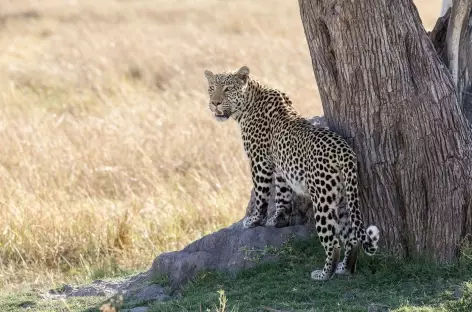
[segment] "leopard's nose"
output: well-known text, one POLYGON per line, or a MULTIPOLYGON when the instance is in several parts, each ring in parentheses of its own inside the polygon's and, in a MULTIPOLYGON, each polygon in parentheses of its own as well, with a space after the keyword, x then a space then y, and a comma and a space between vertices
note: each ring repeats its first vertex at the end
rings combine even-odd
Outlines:
POLYGON ((223 102, 218 100, 215 100, 211 101, 211 104, 215 106, 216 107, 222 103, 223 102))

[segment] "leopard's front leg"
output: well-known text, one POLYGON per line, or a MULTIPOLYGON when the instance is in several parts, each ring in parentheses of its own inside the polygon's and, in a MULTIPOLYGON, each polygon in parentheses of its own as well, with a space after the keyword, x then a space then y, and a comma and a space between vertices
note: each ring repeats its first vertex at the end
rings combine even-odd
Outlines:
POLYGON ((272 181, 273 167, 271 163, 267 161, 263 160, 257 161, 251 160, 251 169, 255 198, 253 208, 250 215, 246 216, 243 222, 243 226, 246 228, 250 228, 261 224, 261 222, 267 214, 268 202, 270 194, 270 188, 272 181))

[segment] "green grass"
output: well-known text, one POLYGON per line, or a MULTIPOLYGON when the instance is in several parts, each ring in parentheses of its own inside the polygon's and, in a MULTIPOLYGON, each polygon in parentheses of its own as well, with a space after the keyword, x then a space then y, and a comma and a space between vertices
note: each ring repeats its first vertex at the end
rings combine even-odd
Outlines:
POLYGON ((36 292, 26 292, 22 294, 12 294, 0 296, 0 311, 4 312, 29 311, 53 312, 60 311, 99 311, 97 307, 99 306, 103 298, 97 297, 92 297, 76 298, 65 300, 56 300, 52 301, 48 300, 43 300, 36 292))
MULTIPOLYGON (((317 282, 310 279, 310 272, 323 264, 323 254, 316 239, 304 242, 298 242, 276 251, 280 257, 280 262, 269 264, 262 264, 253 269, 242 271, 234 276, 213 272, 202 273, 195 280, 184 287, 179 298, 165 302, 150 304, 150 312, 166 311, 321 311, 366 311, 370 305, 374 304, 382 307, 386 310, 407 312, 414 311, 472 311, 472 260, 464 255, 456 265, 438 265, 419 260, 407 262, 393 259, 380 255, 373 257, 360 256, 357 274, 352 277, 336 277, 327 282, 317 282), (226 308, 221 308, 220 300, 226 302, 226 308)), ((0 297, 0 311, 21 311, 21 307, 34 307, 33 311, 97 311, 102 302, 99 298, 77 299, 60 302, 45 302, 33 293, 0 297)), ((132 307, 133 303, 125 303, 124 308, 132 307)))

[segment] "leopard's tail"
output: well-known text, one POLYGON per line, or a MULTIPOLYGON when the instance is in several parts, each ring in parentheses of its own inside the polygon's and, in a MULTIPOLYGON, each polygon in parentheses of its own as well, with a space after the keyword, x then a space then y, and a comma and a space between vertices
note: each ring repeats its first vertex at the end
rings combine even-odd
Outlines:
POLYGON ((362 246, 365 253, 370 256, 374 255, 378 248, 379 233, 379 229, 375 225, 371 225, 365 229, 362 225, 362 228, 358 230, 358 237, 362 242, 362 246))
POLYGON ((371 225, 365 228, 363 221, 362 215, 359 209, 358 182, 357 181, 357 160, 354 153, 348 163, 344 163, 341 169, 341 175, 344 186, 344 194, 346 201, 347 211, 350 217, 350 225, 352 229, 351 235, 355 235, 358 242, 360 242, 364 251, 367 255, 372 256, 377 250, 380 236, 378 227, 374 225, 371 225))

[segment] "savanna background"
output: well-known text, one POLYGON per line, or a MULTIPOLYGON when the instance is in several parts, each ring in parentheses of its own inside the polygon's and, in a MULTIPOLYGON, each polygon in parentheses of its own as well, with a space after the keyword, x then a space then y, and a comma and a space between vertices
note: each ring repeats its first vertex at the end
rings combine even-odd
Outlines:
MULTIPOLYGON (((214 71, 231 70, 247 64, 258 80, 285 91, 293 99, 295 107, 305 116, 321 115, 322 109, 296 1, 278 0, 201 1, 127 0, 1 0, 0 8, 0 289, 7 291, 31 287, 53 287, 65 282, 75 283, 147 268, 160 252, 179 249, 195 239, 239 220, 244 214, 250 191, 250 176, 235 122, 216 123, 207 107, 205 68, 214 71)), ((417 0, 416 4, 426 29, 432 28, 440 12, 440 0, 417 0)))

